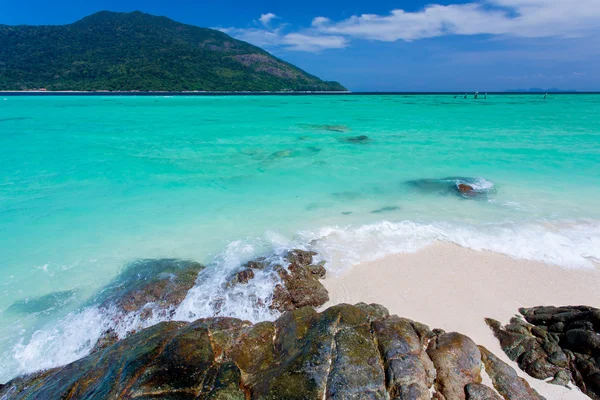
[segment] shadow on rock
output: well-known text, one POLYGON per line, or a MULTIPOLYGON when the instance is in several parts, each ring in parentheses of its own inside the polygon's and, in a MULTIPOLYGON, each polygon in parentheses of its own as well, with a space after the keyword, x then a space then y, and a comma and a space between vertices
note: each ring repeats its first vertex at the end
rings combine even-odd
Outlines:
POLYGON ((523 308, 519 310, 525 319, 513 317, 508 325, 502 326, 500 322, 490 319, 485 320, 500 342, 502 348, 510 359, 517 362, 520 368, 534 378, 545 380, 550 379, 550 383, 566 386, 572 382, 591 398, 596 400, 600 400, 600 310, 585 306, 576 306, 554 307, 545 307, 523 308))

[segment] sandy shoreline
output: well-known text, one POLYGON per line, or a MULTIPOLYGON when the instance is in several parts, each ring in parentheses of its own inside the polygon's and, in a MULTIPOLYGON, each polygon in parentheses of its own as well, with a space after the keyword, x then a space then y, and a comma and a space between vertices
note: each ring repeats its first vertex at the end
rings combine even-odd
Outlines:
MULTIPOLYGON (((600 269, 566 269, 538 262, 518 260, 496 253, 475 251, 448 244, 436 244, 414 254, 393 255, 376 261, 357 265, 343 275, 328 277, 324 282, 332 299, 323 308, 340 303, 378 303, 387 307, 392 314, 396 314, 448 331, 455 331, 468 335, 477 343, 485 346, 505 361, 509 362, 484 321, 484 317, 491 317, 505 323, 518 312, 518 308, 542 305, 588 305, 600 308, 600 269)), ((511 363, 521 376, 525 377, 536 390, 548 399, 590 399, 577 389, 570 390, 530 378, 511 363)))

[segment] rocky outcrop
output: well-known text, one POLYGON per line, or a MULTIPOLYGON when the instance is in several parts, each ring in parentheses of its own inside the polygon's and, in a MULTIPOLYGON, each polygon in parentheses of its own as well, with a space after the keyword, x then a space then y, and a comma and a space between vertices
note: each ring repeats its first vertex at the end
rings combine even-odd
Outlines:
POLYGON ((198 275, 205 267, 197 262, 174 259, 159 259, 155 260, 140 260, 129 264, 118 277, 101 292, 98 300, 102 308, 114 308, 125 313, 142 311, 147 305, 151 304, 152 308, 148 309, 146 317, 150 317, 152 313, 168 310, 173 310, 181 303, 195 283, 198 275))
POLYGON ((569 306, 565 307, 546 307, 524 308, 519 310, 525 319, 513 318, 508 325, 503 327, 500 322, 488 318, 487 322, 494 332, 506 354, 513 360, 518 362, 520 368, 537 379, 551 379, 550 383, 567 386, 571 382, 575 384, 592 399, 600 400, 600 310, 585 306, 569 306))
POLYGON ((300 250, 293 250, 286 255, 286 259, 289 263, 288 267, 276 266, 275 268, 282 282, 276 286, 271 307, 281 312, 290 311, 307 306, 318 307, 326 303, 329 299, 328 292, 319 280, 325 278, 326 272, 323 264, 313 264, 313 257, 317 254, 313 252, 300 250))
POLYGON ((468 338, 457 333, 433 332, 425 325, 389 314, 383 306, 360 304, 334 306, 320 313, 308 306, 284 314, 274 322, 251 323, 231 318, 202 319, 192 323, 164 322, 139 332, 117 343, 66 366, 13 380, 0 389, 0 397, 8 394, 11 399, 211 399, 367 399, 428 400, 432 398, 449 400, 495 398, 522 399, 509 390, 503 390, 504 382, 515 387, 515 373, 508 365, 495 366, 491 353, 479 348, 468 338), (491 388, 481 384, 482 357, 488 369, 502 398, 491 388))

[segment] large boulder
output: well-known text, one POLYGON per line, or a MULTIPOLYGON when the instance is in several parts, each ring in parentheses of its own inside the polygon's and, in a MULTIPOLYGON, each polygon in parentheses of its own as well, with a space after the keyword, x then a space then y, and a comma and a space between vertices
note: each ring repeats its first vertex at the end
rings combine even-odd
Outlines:
POLYGON ((592 399, 600 400, 600 310, 587 306, 566 306, 562 307, 542 306, 541 307, 523 308, 519 310, 524 318, 513 318, 508 325, 504 326, 498 321, 488 319, 487 322, 494 332, 506 354, 513 360, 518 362, 520 368, 537 379, 551 379, 550 383, 567 386, 571 382, 575 384, 592 399))
POLYGON ((466 400, 465 386, 472 383, 480 384, 482 380, 480 373, 482 367, 480 350, 474 342, 469 338, 461 334, 453 332, 454 333, 444 333, 438 336, 430 342, 427 351, 437 371, 436 388, 446 399, 466 400))
MULTIPOLYGON (((465 336, 454 333, 433 332, 425 325, 389 314, 383 306, 362 304, 353 306, 342 304, 318 313, 311 306, 284 313, 277 321, 254 324, 231 318, 208 318, 189 323, 164 322, 134 334, 119 342, 66 366, 18 378, 0 387, 0 398, 21 399, 190 399, 371 399, 422 400, 437 399, 482 399, 485 394, 494 393, 492 389, 480 384, 481 353, 475 344, 465 336)), ((500 368, 497 375, 510 386, 515 373, 500 368)))

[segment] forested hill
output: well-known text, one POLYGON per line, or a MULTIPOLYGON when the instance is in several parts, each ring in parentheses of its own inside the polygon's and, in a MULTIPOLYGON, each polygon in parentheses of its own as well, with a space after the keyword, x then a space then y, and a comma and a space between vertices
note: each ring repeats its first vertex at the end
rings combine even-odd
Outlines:
POLYGON ((24 90, 42 88, 50 90, 177 91, 342 91, 346 89, 337 82, 327 82, 315 77, 253 45, 234 39, 220 31, 182 24, 167 18, 154 16, 140 12, 122 13, 102 11, 69 25, 55 26, 12 26, 0 25, 0 90, 24 90))

